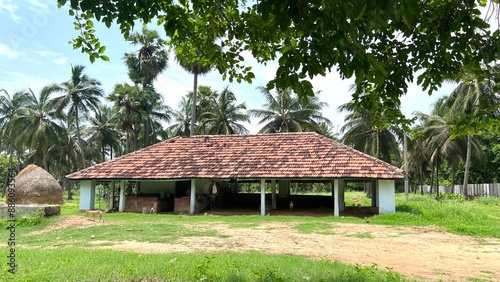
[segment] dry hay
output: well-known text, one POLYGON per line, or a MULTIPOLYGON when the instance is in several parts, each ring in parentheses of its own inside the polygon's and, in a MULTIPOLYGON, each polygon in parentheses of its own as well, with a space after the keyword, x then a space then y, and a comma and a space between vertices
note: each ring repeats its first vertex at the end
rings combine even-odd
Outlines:
POLYGON ((42 168, 35 165, 29 165, 18 174, 15 179, 16 199, 16 204, 64 204, 62 193, 62 188, 53 176, 42 168))

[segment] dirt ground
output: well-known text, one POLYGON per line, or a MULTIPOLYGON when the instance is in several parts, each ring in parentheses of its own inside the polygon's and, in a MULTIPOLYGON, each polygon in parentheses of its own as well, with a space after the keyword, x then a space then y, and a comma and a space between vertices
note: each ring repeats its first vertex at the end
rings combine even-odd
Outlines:
MULTIPOLYGON (((347 263, 369 266, 375 263, 381 269, 389 268, 406 276, 424 280, 466 281, 471 278, 477 278, 489 281, 500 281, 500 239, 476 238, 447 233, 436 227, 397 227, 366 224, 332 223, 331 235, 315 234, 303 234, 293 228, 294 223, 275 223, 263 223, 256 227, 246 228, 229 228, 226 224, 186 225, 186 228, 201 230, 216 230, 226 238, 210 237, 182 238, 176 241, 167 243, 147 243, 131 241, 109 242, 97 240, 92 242, 99 248, 147 253, 190 252, 196 253, 209 252, 259 251, 263 253, 296 255, 318 259, 336 260, 347 263)), ((36 233, 41 233, 66 227, 85 228, 99 224, 111 224, 90 221, 83 216, 71 216, 63 218, 55 224, 36 233)))

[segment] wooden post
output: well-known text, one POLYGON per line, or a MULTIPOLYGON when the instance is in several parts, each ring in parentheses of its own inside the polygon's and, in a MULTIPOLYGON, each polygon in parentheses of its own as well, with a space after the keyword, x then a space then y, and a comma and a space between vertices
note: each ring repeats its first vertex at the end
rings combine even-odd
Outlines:
POLYGON ((333 188, 334 194, 333 192, 334 202, 334 215, 335 217, 339 217, 339 180, 334 180, 333 185, 334 186, 333 188))
POLYGON ((112 181, 110 183, 111 191, 110 189, 109 200, 109 208, 111 211, 114 207, 114 189, 115 183, 116 182, 112 181))
POLYGON ((123 180, 121 181, 120 182, 120 190, 119 207, 119 212, 123 212, 125 208, 125 181, 123 180))
POLYGON ((273 210, 277 209, 276 200, 276 180, 272 180, 271 182, 272 188, 272 208, 273 210))
POLYGON ((260 183, 261 189, 261 215, 264 216, 265 216, 265 184, 265 179, 261 179, 261 185, 260 183))
MULTIPOLYGON (((406 174, 408 174, 408 159, 407 140, 407 136, 405 132, 404 134, 404 169, 406 174)), ((405 200, 408 201, 409 186, 409 182, 408 175, 406 175, 404 181, 405 196, 405 200)))
POLYGON ((196 181, 195 179, 191 179, 191 183, 190 200, 190 213, 191 215, 194 214, 195 210, 196 194, 196 181))

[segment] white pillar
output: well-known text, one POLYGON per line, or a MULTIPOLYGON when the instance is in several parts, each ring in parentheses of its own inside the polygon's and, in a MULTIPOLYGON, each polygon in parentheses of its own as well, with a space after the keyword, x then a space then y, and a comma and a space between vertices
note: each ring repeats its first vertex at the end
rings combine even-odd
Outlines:
POLYGON ((377 195, 377 199, 379 210, 379 214, 390 213, 395 213, 395 180, 378 180, 377 195))
POLYGON ((261 215, 264 216, 265 216, 265 184, 265 179, 261 179, 260 188, 261 186, 261 215))
POLYGON ((272 180, 271 182, 272 190, 272 208, 273 210, 277 209, 276 200, 276 180, 272 180))
POLYGON ((195 179, 191 179, 191 183, 190 200, 190 213, 191 215, 194 214, 195 210, 196 194, 196 181, 195 179))
POLYGON ((333 185, 334 186, 333 188, 334 206, 334 215, 335 217, 339 217, 339 180, 335 179, 337 180, 334 180, 333 185))
POLYGON ((95 197, 95 180, 84 180, 80 182, 80 205, 79 210, 83 211, 90 210, 94 209, 95 197))
POLYGON ((123 212, 125 209, 125 192, 126 188, 125 185, 125 181, 123 180, 121 181, 120 182, 120 188, 119 205, 119 212, 123 212))

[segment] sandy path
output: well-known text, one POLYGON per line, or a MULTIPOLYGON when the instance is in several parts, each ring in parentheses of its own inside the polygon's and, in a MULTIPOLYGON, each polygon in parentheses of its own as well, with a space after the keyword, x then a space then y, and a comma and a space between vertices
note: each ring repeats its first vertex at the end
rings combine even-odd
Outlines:
MULTIPOLYGON (((311 234, 303 234, 292 228, 293 224, 277 223, 263 223, 257 227, 249 228, 229 228, 226 224, 190 225, 185 227, 200 230, 216 230, 227 238, 211 237, 182 238, 174 242, 156 243, 147 243, 131 241, 116 242, 112 245, 98 246, 107 241, 92 241, 100 248, 148 253, 194 252, 257 251, 272 254, 289 254, 315 258, 325 258, 349 263, 369 266, 376 263, 380 269, 391 268, 398 273, 421 279, 436 279, 464 281, 470 278, 478 278, 490 281, 500 281, 500 239, 483 238, 479 239, 471 237, 451 234, 434 227, 397 227, 363 224, 333 223, 330 231, 333 235, 311 234)), ((95 225, 82 217, 73 216, 64 218, 58 223, 49 227, 45 231, 71 226, 83 228, 95 225)))

